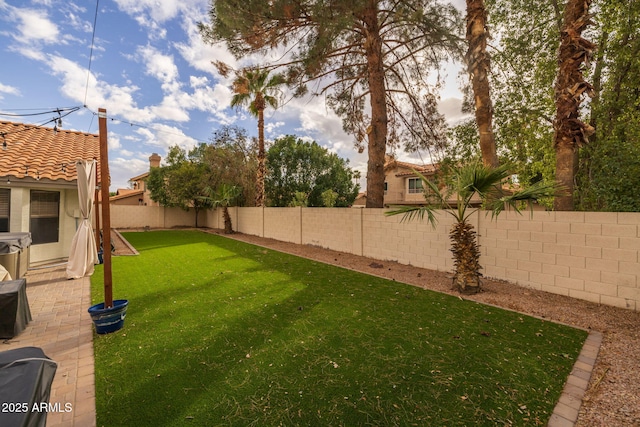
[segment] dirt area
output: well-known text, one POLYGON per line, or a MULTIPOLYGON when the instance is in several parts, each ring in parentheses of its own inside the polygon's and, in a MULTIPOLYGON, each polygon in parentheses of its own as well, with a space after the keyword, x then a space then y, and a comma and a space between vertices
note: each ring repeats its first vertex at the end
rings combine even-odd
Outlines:
MULTIPOLYGON (((583 328, 603 332, 603 341, 596 364, 578 419, 577 426, 625 426, 640 427, 640 312, 633 311, 597 304, 518 286, 507 282, 487 279, 483 281, 483 292, 463 298, 486 303, 551 320, 583 328)), ((459 296, 459 294, 451 289, 452 278, 450 273, 435 271, 343 253, 312 246, 289 243, 237 233, 227 237, 280 251, 433 290, 459 296)), ((116 248, 115 255, 132 254, 130 250, 117 235, 113 238, 116 248)), ((220 230, 207 230, 202 231, 220 234, 220 230)))

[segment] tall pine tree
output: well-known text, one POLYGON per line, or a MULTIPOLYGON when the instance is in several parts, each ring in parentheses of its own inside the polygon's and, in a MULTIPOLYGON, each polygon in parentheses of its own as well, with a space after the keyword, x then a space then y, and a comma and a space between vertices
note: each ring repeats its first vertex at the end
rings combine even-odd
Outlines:
POLYGON ((237 58, 280 48, 286 58, 276 64, 260 64, 287 67, 287 80, 297 95, 305 95, 308 83, 315 82, 327 99, 329 104, 343 120, 344 130, 355 136, 357 147, 368 150, 367 189, 367 207, 382 207, 384 192, 384 160, 389 145, 403 144, 405 149, 412 150, 432 148, 444 144, 444 118, 436 109, 437 98, 432 91, 433 81, 428 81, 428 71, 439 65, 450 55, 460 55, 459 15, 453 7, 434 0, 410 0, 399 2, 376 0, 333 1, 259 0, 214 0, 210 12, 210 24, 200 24, 200 30, 205 41, 213 43, 224 41, 237 58))

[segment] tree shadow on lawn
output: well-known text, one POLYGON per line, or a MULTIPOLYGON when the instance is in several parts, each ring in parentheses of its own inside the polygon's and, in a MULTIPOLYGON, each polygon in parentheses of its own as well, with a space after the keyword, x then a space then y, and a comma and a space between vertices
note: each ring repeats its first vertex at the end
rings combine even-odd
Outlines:
POLYGON ((99 425, 181 425, 187 421, 199 425, 406 425, 414 422, 423 425, 492 425, 509 422, 519 425, 545 424, 586 335, 569 328, 437 293, 271 251, 217 237, 212 244, 239 255, 217 259, 212 278, 177 288, 153 291, 133 297, 125 328, 120 332, 96 338, 96 368, 99 425), (239 258, 249 258, 252 267, 241 272, 218 274, 239 258), (272 281, 264 284, 264 275, 271 275, 272 281))

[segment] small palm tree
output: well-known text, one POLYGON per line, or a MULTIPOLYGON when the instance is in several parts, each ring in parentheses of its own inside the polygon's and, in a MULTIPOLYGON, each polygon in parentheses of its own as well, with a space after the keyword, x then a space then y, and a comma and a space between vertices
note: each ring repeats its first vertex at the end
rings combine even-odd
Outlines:
POLYGON ((264 110, 268 107, 277 108, 278 104, 278 99, 274 94, 278 91, 278 87, 285 82, 281 74, 270 75, 268 70, 257 68, 246 68, 241 71, 236 73, 236 77, 233 83, 233 89, 234 95, 231 101, 231 106, 237 108, 243 106, 247 106, 250 113, 258 118, 258 163, 256 181, 256 206, 264 206, 265 200, 264 180, 266 172, 265 157, 264 124, 264 110))
POLYGON ((228 184, 221 184, 215 193, 211 187, 206 188, 210 196, 203 196, 202 198, 210 202, 213 207, 222 207, 223 211, 224 225, 224 234, 233 234, 232 221, 228 209, 229 206, 233 205, 242 192, 241 188, 237 186, 228 184))
POLYGON ((469 217, 479 209, 479 205, 491 211, 494 218, 508 206, 519 212, 525 202, 553 196, 558 192, 557 184, 538 183, 525 189, 513 192, 503 191, 503 184, 510 175, 506 166, 494 167, 473 163, 452 171, 452 180, 442 189, 423 175, 415 171, 413 172, 422 180, 426 199, 429 203, 424 206, 401 206, 384 214, 389 216, 403 214, 402 220, 424 219, 425 213, 430 224, 435 227, 436 223, 435 209, 442 209, 454 217, 455 221, 449 234, 452 245, 451 250, 453 255, 455 271, 453 281, 454 287, 463 293, 476 293, 480 291, 481 285, 480 280, 481 276, 480 252, 473 226, 468 221, 469 217))

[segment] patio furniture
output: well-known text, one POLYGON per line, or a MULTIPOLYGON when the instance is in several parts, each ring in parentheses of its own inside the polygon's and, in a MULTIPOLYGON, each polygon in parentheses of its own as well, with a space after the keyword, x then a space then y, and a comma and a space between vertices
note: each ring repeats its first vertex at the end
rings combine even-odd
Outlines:
POLYGON ((17 232, 11 233, 3 231, 0 235, 0 264, 3 265, 13 279, 19 279, 26 273, 28 261, 28 251, 32 241, 30 232, 17 232))
POLYGON ((64 408, 52 408, 49 402, 51 386, 58 365, 46 356, 40 347, 24 347, 16 349, 0 352, 0 402, 4 405, 0 411, 0 426, 14 426, 45 427, 48 412, 52 410, 64 410, 64 408))
POLYGON ((26 278, 17 280, 5 281, 0 281, 0 339, 9 339, 14 337, 21 333, 32 319, 27 297, 26 288, 26 278))

